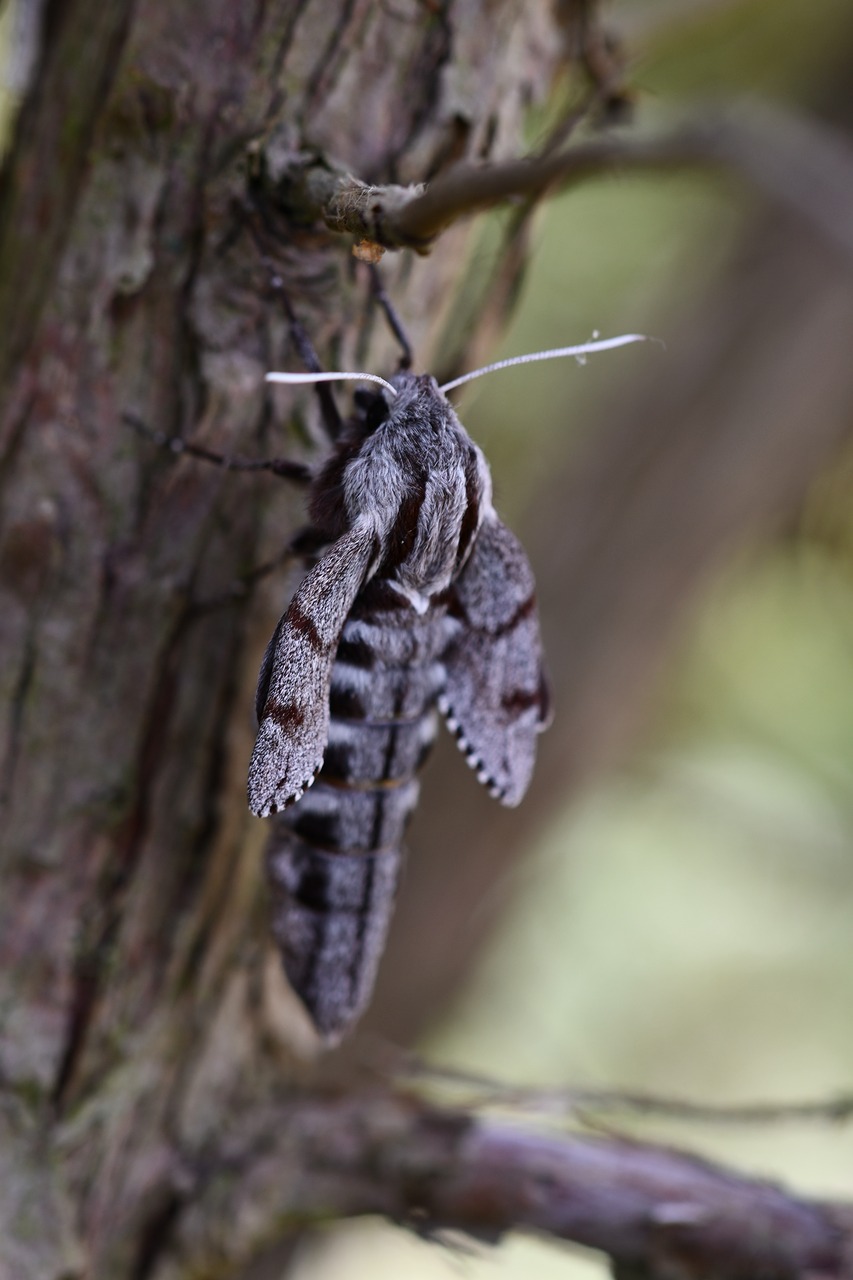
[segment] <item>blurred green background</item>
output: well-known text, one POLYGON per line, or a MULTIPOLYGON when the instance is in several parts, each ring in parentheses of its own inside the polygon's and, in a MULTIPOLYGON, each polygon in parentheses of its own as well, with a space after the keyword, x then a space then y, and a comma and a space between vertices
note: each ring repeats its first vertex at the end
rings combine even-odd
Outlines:
MULTIPOLYGON (((428 1059, 525 1084, 622 1087, 717 1103, 816 1098, 853 1090, 853 550, 849 517, 850 473, 839 466, 814 489, 794 528, 770 541, 737 549, 687 617, 639 741, 629 758, 560 811, 515 876, 513 905, 451 1014, 422 1047, 428 1059)), ((731 261, 756 199, 722 177, 625 175, 583 187, 550 202, 536 225, 532 263, 513 323, 496 357, 637 328, 670 340, 686 311, 731 261)), ((743 3, 621 4, 611 8, 613 27, 625 35, 642 124, 715 95, 757 95, 807 110, 822 97, 851 38, 850 0, 753 0, 743 3)), ((627 365, 650 360, 664 379, 670 355, 647 348, 602 356, 580 369, 563 361, 515 370, 476 383, 461 414, 492 463, 500 508, 521 532, 555 456, 568 458, 596 422, 627 365)), ((526 1276, 571 1280, 608 1274, 601 1260, 558 1245, 513 1237, 494 1250, 440 1248, 382 1224, 346 1224, 307 1242, 295 1265, 297 1280, 526 1276)), ((853 1197, 853 1126, 786 1124, 768 1128, 618 1121, 624 1129, 687 1147, 816 1194, 853 1197)))

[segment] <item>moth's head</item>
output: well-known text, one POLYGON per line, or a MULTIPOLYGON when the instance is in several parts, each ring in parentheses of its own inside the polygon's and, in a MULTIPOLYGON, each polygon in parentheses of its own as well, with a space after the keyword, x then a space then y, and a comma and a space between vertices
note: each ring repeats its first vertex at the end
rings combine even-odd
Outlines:
POLYGON ((390 393, 359 388, 354 394, 353 399, 355 410, 355 420, 359 430, 367 435, 375 431, 382 423, 386 421, 391 411, 390 393))
POLYGON ((404 370, 393 375, 389 382, 397 394, 392 397, 390 392, 385 392, 390 412, 395 415, 405 412, 413 407, 427 413, 429 407, 437 402, 444 404, 445 398, 432 374, 415 374, 404 370))
POLYGON ((428 413, 430 405, 446 400, 431 374, 414 374, 408 371, 400 371, 392 376, 385 388, 374 390, 359 388, 353 395, 356 412, 355 416, 359 429, 369 435, 390 418, 408 414, 412 409, 421 414, 428 413))

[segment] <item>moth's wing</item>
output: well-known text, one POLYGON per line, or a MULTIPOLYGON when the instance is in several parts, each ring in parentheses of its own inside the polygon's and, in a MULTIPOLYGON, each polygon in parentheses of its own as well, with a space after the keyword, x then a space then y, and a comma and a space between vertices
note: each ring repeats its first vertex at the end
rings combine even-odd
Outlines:
POLYGON ((527 557, 516 536, 492 513, 483 522, 466 565, 454 585, 449 605, 450 642, 443 658, 448 678, 439 706, 480 781, 507 806, 518 804, 527 788, 534 765, 536 736, 549 722, 550 709, 535 600, 535 582, 527 557))
POLYGON ((377 547, 373 530, 358 526, 334 543, 315 567, 306 575, 279 623, 263 658, 258 685, 259 730, 249 769, 248 790, 250 810, 262 818, 279 811, 299 797, 319 770, 327 743, 329 723, 329 689, 331 669, 343 625, 368 572, 377 547))

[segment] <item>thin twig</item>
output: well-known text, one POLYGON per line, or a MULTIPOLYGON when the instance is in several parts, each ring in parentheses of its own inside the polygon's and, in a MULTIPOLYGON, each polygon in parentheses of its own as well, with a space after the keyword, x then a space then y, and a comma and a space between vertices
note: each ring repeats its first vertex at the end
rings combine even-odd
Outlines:
POLYGON ((391 1048, 379 1059, 382 1071, 401 1080, 421 1081, 465 1092, 464 1103, 467 1108, 498 1107, 546 1115, 581 1118, 588 1114, 617 1113, 650 1116, 707 1124, 768 1125, 797 1122, 842 1123, 853 1118, 853 1094, 841 1094, 831 1098, 779 1103, 754 1102, 735 1104, 714 1104, 627 1090, 590 1088, 544 1088, 516 1087, 479 1074, 426 1062, 416 1056, 391 1048))

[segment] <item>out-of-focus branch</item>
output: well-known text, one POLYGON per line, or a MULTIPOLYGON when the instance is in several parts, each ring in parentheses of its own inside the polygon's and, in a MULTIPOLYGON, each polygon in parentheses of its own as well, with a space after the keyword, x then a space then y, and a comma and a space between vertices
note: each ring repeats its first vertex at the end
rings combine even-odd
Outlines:
POLYGON ((371 187, 316 160, 292 156, 285 183, 290 209, 306 220, 323 220, 331 229, 392 249, 409 248, 426 253, 436 237, 457 219, 513 199, 539 197, 549 190, 562 190, 594 177, 641 171, 657 172, 694 167, 717 167, 730 170, 780 204, 801 216, 812 228, 853 257, 853 226, 848 215, 853 203, 853 152, 823 126, 793 113, 757 104, 736 111, 711 108, 667 133, 641 140, 608 139, 585 143, 560 152, 491 165, 459 165, 426 188, 390 186, 371 187))
POLYGON ((262 1159, 232 1162, 233 1179, 217 1175, 209 1181, 210 1194, 228 1199, 219 1206, 223 1222, 271 1211, 277 1196, 280 1217, 314 1220, 319 1209, 338 1215, 380 1213, 430 1232, 446 1227, 494 1240, 513 1228, 536 1230, 601 1251, 619 1268, 662 1280, 745 1280, 746 1276, 770 1280, 846 1280, 853 1275, 853 1208, 798 1197, 775 1185, 751 1178, 672 1149, 615 1138, 556 1136, 430 1107, 412 1098, 388 1095, 330 1101, 301 1099, 297 1113, 262 1119, 267 1148, 282 1133, 291 1151, 298 1146, 299 1185, 281 1186, 280 1165, 268 1150, 262 1159))
POLYGON ((732 1125, 771 1125, 795 1122, 842 1124, 853 1118, 853 1094, 842 1094, 829 1098, 782 1103, 758 1102, 723 1105, 617 1089, 580 1088, 530 1088, 514 1086, 489 1077, 434 1064, 390 1046, 381 1048, 376 1064, 390 1076, 449 1091, 468 1110, 484 1107, 507 1107, 520 1111, 554 1117, 579 1118, 614 1114, 659 1117, 680 1121, 732 1125))

